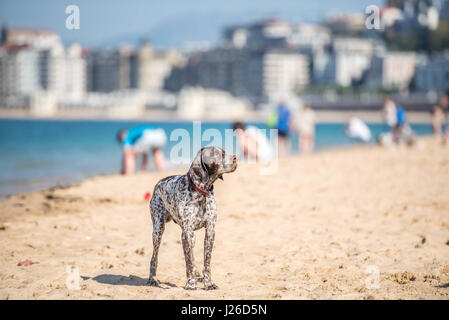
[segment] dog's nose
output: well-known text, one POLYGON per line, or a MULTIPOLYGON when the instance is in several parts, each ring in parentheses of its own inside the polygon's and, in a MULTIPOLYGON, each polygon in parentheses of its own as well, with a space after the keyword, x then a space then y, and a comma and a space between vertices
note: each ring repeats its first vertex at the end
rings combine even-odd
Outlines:
POLYGON ((237 159, 236 155, 233 155, 232 157, 233 163, 234 165, 237 161, 237 159))

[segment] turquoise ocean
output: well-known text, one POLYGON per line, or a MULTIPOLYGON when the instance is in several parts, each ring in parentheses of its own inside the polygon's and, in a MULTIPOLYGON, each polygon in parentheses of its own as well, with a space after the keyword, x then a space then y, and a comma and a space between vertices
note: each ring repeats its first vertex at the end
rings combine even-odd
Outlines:
MULTIPOLYGON (((164 129, 169 138, 175 129, 185 129, 193 140, 193 122, 149 122, 135 121, 37 120, 1 119, 0 124, 0 198, 19 193, 38 190, 56 186, 64 186, 79 182, 89 177, 119 173, 121 162, 121 149, 116 140, 117 130, 145 124, 157 126, 164 129)), ((316 153, 324 149, 348 145, 353 143, 344 135, 344 123, 324 123, 316 125, 316 153)), ((201 132, 213 128, 221 132, 224 139, 226 129, 231 129, 231 122, 201 122, 201 132)), ((430 124, 411 124, 412 128, 417 135, 427 135, 433 133, 430 124)), ((386 129, 382 124, 374 123, 368 123, 373 135, 373 143, 378 135, 386 129)), ((168 159, 173 147, 180 142, 179 140, 169 141, 163 150, 168 159)), ((295 134, 292 138, 292 152, 297 153, 297 138, 295 134)), ((248 123, 263 129, 268 129, 264 123, 248 123)), ((210 140, 202 140, 200 145, 196 144, 197 148, 210 144, 210 140)), ((197 150, 193 150, 195 145, 192 140, 190 153, 195 154, 197 150)), ((168 163, 168 168, 175 167, 168 163)))

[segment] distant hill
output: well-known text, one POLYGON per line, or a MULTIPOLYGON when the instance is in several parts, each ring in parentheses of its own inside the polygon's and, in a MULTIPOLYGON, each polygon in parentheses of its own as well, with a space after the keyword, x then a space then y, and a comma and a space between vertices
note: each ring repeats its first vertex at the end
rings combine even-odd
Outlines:
MULTIPOLYGON (((188 14, 166 19, 149 30, 143 30, 138 33, 130 33, 120 35, 100 41, 96 41, 95 44, 84 44, 94 47, 113 47, 125 43, 133 45, 137 45, 143 40, 149 40, 153 46, 161 48, 175 47, 180 48, 191 42, 207 42, 213 45, 217 43, 221 38, 223 29, 227 26, 235 24, 240 24, 253 23, 258 20, 269 17, 278 17, 277 13, 262 13, 255 11, 250 12, 240 12, 235 14, 215 12, 213 13, 200 13, 192 15, 188 14)), ((299 15, 296 21, 301 21, 299 15)))

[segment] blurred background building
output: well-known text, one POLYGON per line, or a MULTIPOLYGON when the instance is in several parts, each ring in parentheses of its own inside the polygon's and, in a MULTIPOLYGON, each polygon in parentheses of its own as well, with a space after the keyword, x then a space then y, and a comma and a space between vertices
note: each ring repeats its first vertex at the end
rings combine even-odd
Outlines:
POLYGON ((380 108, 383 95, 388 94, 396 95, 406 107, 424 110, 429 109, 443 91, 448 89, 447 75, 449 71, 449 0, 386 0, 380 10, 380 30, 366 28, 366 12, 353 12, 327 17, 320 23, 292 22, 274 18, 264 19, 247 24, 230 25, 223 29, 221 40, 215 46, 197 46, 183 53, 175 48, 156 49, 147 41, 143 41, 136 47, 129 45, 93 49, 83 47, 76 43, 64 47, 58 34, 49 30, 8 28, 3 26, 0 50, 0 107, 4 110, 24 110, 34 115, 49 116, 64 112, 132 117, 141 115, 150 110, 177 112, 178 117, 188 117, 189 111, 197 117, 214 113, 224 117, 257 109, 283 101, 301 101, 311 103, 317 108, 380 108))

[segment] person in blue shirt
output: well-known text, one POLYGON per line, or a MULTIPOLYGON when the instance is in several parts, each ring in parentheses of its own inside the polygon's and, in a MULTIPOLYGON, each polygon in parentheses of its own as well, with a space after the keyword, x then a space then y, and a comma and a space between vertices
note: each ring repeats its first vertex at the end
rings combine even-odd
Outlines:
POLYGON ((284 103, 280 103, 277 108, 277 124, 279 143, 279 155, 288 155, 290 152, 290 135, 292 119, 292 114, 290 110, 284 103))
POLYGON ((401 127, 405 125, 406 121, 406 114, 404 109, 401 105, 397 105, 396 109, 397 111, 397 120, 396 125, 401 127))
POLYGON ((405 109, 401 106, 397 104, 397 121, 396 125, 393 130, 392 135, 393 142, 397 144, 405 144, 409 146, 413 145, 416 142, 413 131, 410 126, 407 122, 405 109))
MULTIPOLYGON (((449 139, 449 90, 441 97, 440 102, 441 109, 445 115, 445 122, 444 126, 442 144, 445 145, 448 143, 449 139)), ((449 74, 448 76, 448 83, 449 81, 449 74)))
POLYGON ((395 127, 394 127, 392 132, 393 140, 395 143, 400 143, 402 136, 403 131, 406 123, 406 116, 404 108, 401 105, 397 104, 396 109, 396 122, 395 127))
POLYGON ((122 168, 121 173, 125 175, 135 173, 137 157, 140 155, 142 156, 142 170, 147 170, 148 164, 148 154, 150 150, 152 152, 156 168, 159 171, 163 171, 165 166, 165 158, 162 149, 167 140, 166 135, 163 129, 147 125, 144 125, 136 127, 127 130, 120 130, 117 134, 117 140, 122 145, 123 155, 122 168))

